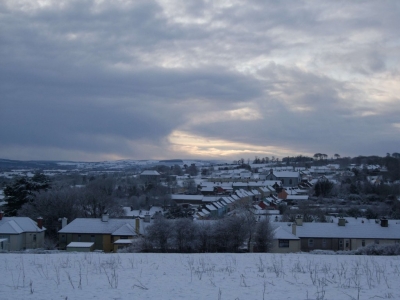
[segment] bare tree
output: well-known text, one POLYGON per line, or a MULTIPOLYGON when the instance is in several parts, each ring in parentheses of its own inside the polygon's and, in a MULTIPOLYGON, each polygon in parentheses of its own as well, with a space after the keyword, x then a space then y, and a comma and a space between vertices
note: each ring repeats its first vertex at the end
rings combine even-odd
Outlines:
POLYGON ((211 225, 209 221, 206 221, 202 222, 198 222, 197 225, 197 235, 199 246, 199 248, 198 248, 200 252, 212 252, 214 249, 214 244, 215 246, 214 239, 215 234, 214 231, 214 226, 211 225))
POLYGON ((246 238, 248 236, 248 232, 247 227, 245 223, 244 217, 238 215, 234 216, 230 216, 221 220, 217 222, 215 229, 215 239, 217 243, 217 250, 223 252, 239 252, 240 248, 245 244, 246 238))
POLYGON ((240 216, 243 221, 243 225, 244 225, 247 232, 246 236, 247 240, 247 249, 250 251, 252 243, 253 243, 254 234, 256 226, 256 219, 254 213, 250 210, 251 206, 251 200, 248 201, 240 202, 236 204, 236 214, 240 216))
POLYGON ((152 244, 154 248, 162 252, 167 252, 170 246, 172 241, 173 231, 172 223, 168 220, 167 220, 162 216, 157 216, 154 222, 146 228, 146 234, 148 239, 152 244))
POLYGON ((39 216, 43 218, 46 229, 46 235, 53 239, 57 237, 57 233, 61 226, 59 219, 65 217, 72 221, 76 218, 82 216, 78 201, 77 201, 80 190, 75 188, 65 188, 58 190, 53 190, 37 193, 34 201, 26 203, 18 212, 18 216, 26 216, 35 219, 39 216))
POLYGON ((174 244, 179 252, 184 253, 188 253, 197 251, 199 243, 199 239, 197 237, 198 230, 196 224, 191 220, 187 218, 181 218, 174 221, 173 225, 174 229, 174 244))
POLYGON ((195 194, 197 191, 197 187, 195 181, 192 179, 187 179, 189 180, 185 180, 184 183, 183 182, 185 189, 186 187, 187 192, 191 194, 195 194))
POLYGON ((268 217, 258 222, 257 225, 255 235, 255 244, 259 252, 270 252, 271 248, 272 248, 273 236, 273 228, 268 217))
POLYGON ((82 189, 79 195, 79 201, 80 209, 84 217, 93 218, 98 218, 102 216, 102 214, 107 213, 112 217, 115 217, 123 215, 123 210, 117 202, 113 197, 105 193, 100 190, 86 189, 82 189))

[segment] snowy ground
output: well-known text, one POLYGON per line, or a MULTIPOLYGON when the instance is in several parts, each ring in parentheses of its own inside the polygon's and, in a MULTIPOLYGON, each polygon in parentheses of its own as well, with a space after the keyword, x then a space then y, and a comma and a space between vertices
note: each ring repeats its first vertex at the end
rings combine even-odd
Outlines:
POLYGON ((0 254, 0 299, 190 299, 228 299, 232 300, 244 299, 400 299, 400 257, 319 255, 303 254, 168 254, 113 254, 91 253, 29 254, 5 254, 0 254))

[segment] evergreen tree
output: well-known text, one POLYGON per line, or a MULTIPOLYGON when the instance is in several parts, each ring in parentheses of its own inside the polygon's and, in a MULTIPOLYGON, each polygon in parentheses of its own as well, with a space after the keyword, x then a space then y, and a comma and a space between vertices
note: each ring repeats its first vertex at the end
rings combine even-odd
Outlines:
POLYGON ((314 185, 315 196, 319 197, 320 196, 324 197, 329 196, 333 188, 333 183, 328 180, 320 180, 314 185))
POLYGON ((18 178, 4 188, 5 201, 8 203, 4 207, 6 216, 16 216, 19 209, 26 203, 32 201, 35 197, 37 192, 43 190, 48 190, 50 187, 50 182, 48 178, 44 174, 40 173, 36 173, 32 178, 26 177, 28 176, 18 178))

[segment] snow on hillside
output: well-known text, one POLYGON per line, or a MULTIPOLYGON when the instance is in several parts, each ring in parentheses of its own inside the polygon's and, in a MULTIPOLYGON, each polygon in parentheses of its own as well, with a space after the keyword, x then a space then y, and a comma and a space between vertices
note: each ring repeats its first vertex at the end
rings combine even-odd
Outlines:
POLYGON ((0 285, 0 299, 190 299, 247 299, 387 299, 400 299, 400 257, 388 257, 293 254, 280 255, 276 254, 125 254, 81 253, 31 254, 11 254, 5 253, 0 255, 0 269, 2 273, 0 285))

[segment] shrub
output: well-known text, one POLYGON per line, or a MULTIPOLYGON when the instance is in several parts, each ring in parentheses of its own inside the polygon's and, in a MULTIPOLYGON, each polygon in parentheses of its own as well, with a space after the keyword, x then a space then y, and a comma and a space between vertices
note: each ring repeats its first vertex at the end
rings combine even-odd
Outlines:
POLYGON ((372 244, 358 249, 355 253, 357 255, 400 255, 400 244, 381 244, 383 245, 377 244, 372 244))

